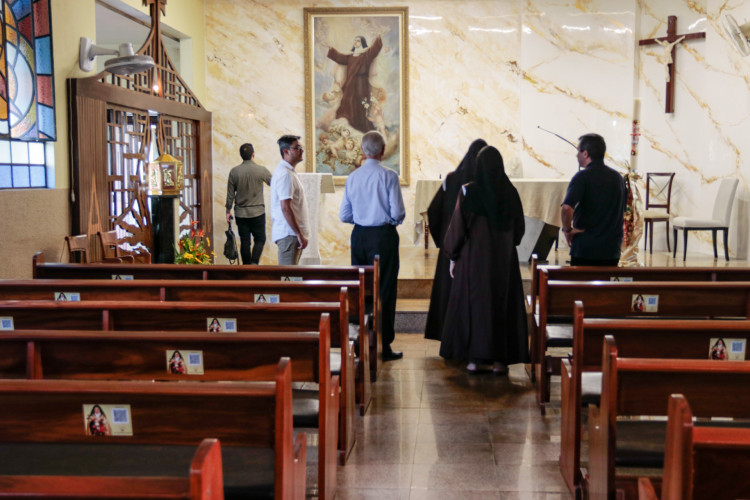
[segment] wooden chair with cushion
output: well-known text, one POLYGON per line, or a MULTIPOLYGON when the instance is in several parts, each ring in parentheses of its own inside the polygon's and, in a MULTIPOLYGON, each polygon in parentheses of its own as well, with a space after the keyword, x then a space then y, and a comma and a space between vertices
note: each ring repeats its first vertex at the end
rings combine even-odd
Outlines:
POLYGON ((70 236, 66 236, 65 239, 66 245, 68 249, 69 262, 74 263, 89 263, 89 259, 88 255, 89 249, 89 238, 87 234, 80 234, 82 235, 70 236))
POLYGON ((651 172, 646 174, 647 178, 646 189, 646 196, 645 209, 642 213, 642 217, 644 222, 644 250, 649 246, 649 253, 653 253, 653 226, 654 222, 666 222, 666 228, 667 250, 670 251, 669 232, 669 228, 671 197, 672 186, 675 173, 659 173, 651 172))

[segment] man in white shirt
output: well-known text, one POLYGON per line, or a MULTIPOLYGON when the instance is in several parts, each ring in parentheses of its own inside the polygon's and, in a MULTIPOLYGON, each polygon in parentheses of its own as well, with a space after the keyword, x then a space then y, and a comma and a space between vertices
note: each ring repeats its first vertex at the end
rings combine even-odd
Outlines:
POLYGON ((302 185, 295 171, 295 166, 302 161, 303 149, 299 142, 300 136, 284 135, 278 141, 282 159, 274 171, 270 184, 271 198, 272 238, 278 248, 278 265, 297 265, 303 249, 307 247, 309 234, 308 212, 302 185))

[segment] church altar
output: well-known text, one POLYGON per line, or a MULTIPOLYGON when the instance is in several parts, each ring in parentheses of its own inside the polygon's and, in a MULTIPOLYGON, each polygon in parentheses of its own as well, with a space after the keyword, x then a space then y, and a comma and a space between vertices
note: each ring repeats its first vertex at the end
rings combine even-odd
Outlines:
POLYGON ((304 249, 300 258, 299 265, 321 265, 321 258, 318 241, 318 237, 324 211, 325 197, 326 194, 335 192, 333 177, 331 173, 298 173, 301 182, 305 193, 305 198, 307 205, 309 221, 309 231, 308 246, 304 249))
MULTIPOLYGON (((545 223, 560 227, 562 226, 560 208, 566 193, 569 179, 532 179, 511 179, 519 194, 523 207, 526 216, 541 220, 545 223)), ((426 223, 426 212, 435 194, 442 184, 443 180, 418 180, 416 184, 416 191, 414 209, 414 243, 418 244, 426 223)))

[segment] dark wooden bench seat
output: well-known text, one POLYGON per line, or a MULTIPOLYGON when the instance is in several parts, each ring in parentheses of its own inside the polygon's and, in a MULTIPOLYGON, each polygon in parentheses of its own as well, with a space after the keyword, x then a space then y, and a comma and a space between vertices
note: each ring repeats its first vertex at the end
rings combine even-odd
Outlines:
POLYGON ((750 428, 729 428, 706 423, 699 427, 693 420, 693 413, 687 400, 682 394, 673 394, 669 401, 665 457, 660 496, 658 496, 653 483, 649 478, 638 478, 639 500, 697 500, 701 499, 732 500, 739 498, 750 498, 750 482, 747 477, 750 466, 750 428))
MULTIPOLYGON (((318 429, 318 485, 321 498, 333 498, 336 480, 339 386, 338 376, 331 377, 329 365, 330 335, 330 319, 326 313, 320 320, 320 329, 316 332, 252 332, 221 336, 204 332, 131 332, 20 330, 0 335, 0 359, 9 360, 25 348, 26 377, 37 379, 130 380, 179 380, 252 381, 273 380, 279 357, 289 357, 293 362, 293 382, 318 382, 318 390, 293 390, 294 427, 313 427, 318 429), (179 350, 185 360, 184 367, 188 365, 188 353, 200 351, 203 374, 171 373, 166 360, 174 350, 179 350)), ((1 378, 18 378, 18 369, 7 372, 0 371, 1 378)), ((14 369, 23 363, 15 362, 14 369)))
POLYGON ((720 318, 747 318, 750 304, 750 282, 659 282, 547 281, 544 272, 540 272, 538 319, 533 346, 537 353, 535 358, 542 361, 536 364, 537 398, 543 414, 545 405, 549 400, 549 388, 550 376, 559 373, 561 356, 547 354, 547 347, 572 347, 573 341, 572 313, 574 301, 579 300, 585 304, 587 317, 676 319, 681 318, 701 319, 720 318), (636 312, 632 311, 633 297, 639 295, 658 295, 658 312, 636 312), (553 325, 554 321, 562 320, 568 323, 553 325))
POLYGON ((379 256, 375 257, 374 265, 368 266, 265 266, 198 265, 154 264, 75 264, 47 263, 43 253, 39 252, 33 256, 32 267, 32 275, 34 279, 112 279, 116 276, 137 280, 143 279, 200 280, 270 280, 299 279, 306 280, 359 281, 362 298, 372 319, 368 324, 371 334, 369 339, 371 379, 375 380, 382 365, 380 359, 382 354, 381 313, 379 289, 379 256))
MULTIPOLYGON (((201 329, 205 331, 208 318, 233 318, 238 332, 294 332, 315 330, 319 328, 321 314, 328 313, 331 319, 331 344, 337 341, 342 350, 341 389, 339 421, 339 463, 344 464, 355 443, 354 416, 355 412, 354 393, 354 356, 347 332, 341 333, 341 318, 346 316, 346 290, 341 289, 342 299, 339 303, 294 303, 264 304, 233 302, 88 301, 82 302, 28 301, 0 301, 0 317, 12 317, 15 330, 76 330, 134 331, 194 332, 201 329)), ((233 333, 216 333, 217 336, 231 336, 233 333)))
POLYGON ((634 419, 650 417, 643 425, 649 429, 659 425, 665 429, 665 422, 653 422, 653 417, 666 417, 668 400, 672 393, 683 393, 691 402, 695 416, 705 418, 717 417, 747 420, 750 416, 750 400, 747 396, 750 386, 750 362, 744 361, 729 362, 704 359, 697 360, 656 358, 648 359, 619 356, 614 337, 606 335, 603 347, 602 366, 602 393, 600 406, 589 405, 589 468, 582 470, 584 497, 594 500, 613 500, 618 496, 627 500, 637 497, 637 479, 644 476, 660 477, 662 467, 658 466, 650 473, 647 465, 657 465, 655 445, 659 445, 661 460, 663 464, 664 438, 647 436, 643 442, 646 446, 637 450, 632 441, 628 456, 622 457, 616 445, 622 441, 619 435, 623 418, 630 419, 630 425, 641 425, 634 419), (637 460, 640 455, 647 459, 641 466, 637 460))
POLYGON ((606 335, 614 336, 620 356, 640 358, 707 359, 711 340, 717 338, 750 339, 750 322, 743 320, 677 320, 667 321, 635 318, 629 319, 593 319, 584 317, 584 304, 577 300, 574 307, 574 344, 571 359, 562 359, 561 398, 561 439, 560 468, 567 485, 574 493, 580 486, 580 467, 582 410, 590 404, 599 405, 601 393, 601 346, 606 335))
POLYGON ((287 357, 280 361, 274 382, 185 382, 181 383, 136 381, 20 380, 0 380, 0 475, 58 475, 171 476, 184 474, 192 459, 197 444, 207 437, 219 439, 222 445, 224 489, 226 498, 304 498, 305 468, 306 461, 304 435, 293 436, 292 413, 291 365, 287 357), (117 435, 116 430, 122 427, 120 415, 108 414, 110 435, 91 436, 83 410, 91 405, 129 407, 128 421, 132 424, 132 435, 117 435))
MULTIPOLYGON (((368 345, 369 341, 364 312, 364 295, 359 293, 360 281, 335 281, 313 280, 298 282, 288 282, 265 280, 252 281, 240 280, 156 280, 36 279, 32 280, 0 280, 0 300, 54 300, 62 292, 69 301, 73 293, 82 301, 95 300, 107 300, 166 301, 255 302, 260 295, 269 300, 274 296, 281 302, 332 302, 341 300, 341 289, 346 288, 350 319, 341 322, 341 329, 347 328, 349 339, 355 341, 355 346, 368 345), (352 317, 362 328, 348 328, 352 317)), ((364 415, 371 400, 369 349, 363 349, 355 360, 355 385, 360 414, 364 415)), ((340 359, 333 358, 332 362, 336 369, 340 369, 340 359)))
POLYGON ((219 500, 224 499, 221 453, 219 441, 215 439, 204 439, 195 453, 185 478, 157 477, 134 477, 53 475, 41 476, 30 475, 10 476, 0 476, 0 498, 37 499, 68 498, 93 499, 141 499, 145 498, 162 499, 219 500))

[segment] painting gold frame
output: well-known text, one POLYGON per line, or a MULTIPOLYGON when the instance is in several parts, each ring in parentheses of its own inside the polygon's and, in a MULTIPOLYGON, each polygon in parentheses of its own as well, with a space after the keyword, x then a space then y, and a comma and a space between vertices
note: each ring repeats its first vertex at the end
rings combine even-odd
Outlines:
POLYGON ((401 185, 409 185, 409 148, 408 7, 359 8, 304 8, 305 64, 305 139, 307 154, 307 171, 333 174, 335 185, 344 185, 347 177, 362 161, 361 136, 369 130, 378 130, 386 138, 386 148, 382 164, 398 172, 401 185), (350 65, 356 72, 351 76, 347 73, 350 65))

